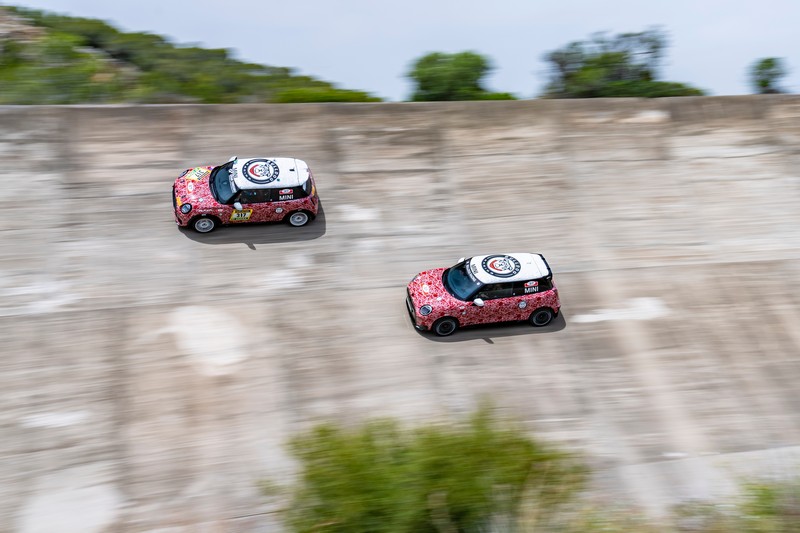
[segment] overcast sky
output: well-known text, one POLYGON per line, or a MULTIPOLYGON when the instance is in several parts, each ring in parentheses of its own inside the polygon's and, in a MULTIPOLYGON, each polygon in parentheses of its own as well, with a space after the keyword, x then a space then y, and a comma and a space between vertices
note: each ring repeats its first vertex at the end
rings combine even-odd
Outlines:
POLYGON ((749 94, 748 68, 758 57, 783 57, 791 72, 782 85, 791 92, 800 92, 800 0, 555 0, 407 0, 396 2, 373 0, 121 0, 29 0, 3 3, 104 20, 124 31, 144 31, 159 34, 176 43, 230 49, 236 59, 276 66, 292 67, 299 73, 330 81, 343 88, 363 90, 389 100, 408 100, 412 86, 405 76, 414 60, 429 52, 474 51, 487 57, 495 68, 487 79, 487 88, 527 98, 539 95, 546 81, 547 66, 542 60, 543 54, 575 40, 584 40, 597 31, 616 33, 641 31, 659 25, 671 39, 660 79, 689 83, 714 95, 749 94))

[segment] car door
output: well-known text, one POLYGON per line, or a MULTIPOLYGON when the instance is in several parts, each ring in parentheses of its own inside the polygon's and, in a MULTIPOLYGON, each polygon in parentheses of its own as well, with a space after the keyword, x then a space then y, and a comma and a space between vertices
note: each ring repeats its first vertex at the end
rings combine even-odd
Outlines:
POLYGON ((513 284, 509 283, 497 283, 484 286, 476 295, 476 298, 482 298, 484 306, 477 306, 473 303, 468 305, 465 310, 468 320, 470 324, 485 324, 513 320, 517 320, 515 310, 513 299, 513 284))
POLYGON ((242 205, 242 209, 238 210, 234 209, 230 218, 230 223, 253 222, 264 222, 272 220, 270 215, 271 197, 271 189, 244 189, 239 192, 238 200, 242 205))

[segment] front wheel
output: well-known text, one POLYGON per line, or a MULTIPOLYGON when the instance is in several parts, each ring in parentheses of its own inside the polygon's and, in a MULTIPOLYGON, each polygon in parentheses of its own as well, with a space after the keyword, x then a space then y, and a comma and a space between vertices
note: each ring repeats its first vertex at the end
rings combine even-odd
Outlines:
POLYGON ((459 324, 455 319, 451 317, 443 317, 435 322, 432 327, 434 333, 439 336, 448 336, 454 333, 458 330, 459 324))
POLYGON ((296 211, 288 214, 287 220, 290 225, 294 227, 300 227, 306 225, 310 220, 309 214, 304 211, 296 211))
POLYGON ((194 230, 200 233, 208 233, 212 231, 216 228, 217 224, 216 220, 212 217, 201 216, 197 218, 192 222, 192 226, 194 230))
POLYGON ((536 327, 541 327, 545 326, 550 323, 553 319, 555 315, 554 311, 549 308, 539 308, 532 313, 529 318, 530 324, 536 327))

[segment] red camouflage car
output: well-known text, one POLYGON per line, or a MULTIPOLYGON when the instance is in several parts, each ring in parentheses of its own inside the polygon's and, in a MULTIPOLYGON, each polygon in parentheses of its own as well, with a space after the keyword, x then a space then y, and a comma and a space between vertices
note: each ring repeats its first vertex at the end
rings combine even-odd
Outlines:
POLYGON ((460 326, 527 320, 531 325, 539 327, 547 325, 559 314, 560 300, 550 267, 542 254, 524 253, 513 253, 478 256, 461 260, 451 268, 438 268, 422 272, 414 277, 408 285, 406 302, 412 323, 419 330, 430 330, 440 336, 452 335, 460 326))
POLYGON ((294 227, 304 226, 318 214, 319 201, 312 173, 305 161, 288 157, 260 158, 234 158, 219 166, 204 166, 187 169, 174 183, 172 196, 176 223, 182 227, 188 226, 201 233, 209 233, 220 225, 278 221, 285 221, 294 227))

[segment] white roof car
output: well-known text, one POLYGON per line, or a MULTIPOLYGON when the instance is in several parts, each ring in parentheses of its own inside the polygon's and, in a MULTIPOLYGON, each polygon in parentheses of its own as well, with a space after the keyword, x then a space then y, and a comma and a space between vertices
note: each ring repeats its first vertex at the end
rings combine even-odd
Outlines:
POLYGON ((551 271, 545 259, 541 254, 527 253, 512 253, 510 254, 498 254, 478 256, 470 258, 468 262, 468 269, 480 283, 487 284, 538 279, 547 277, 551 275, 551 271))
POLYGON ((232 169, 234 173, 233 179, 237 189, 263 189, 296 187, 304 184, 310 178, 310 171, 306 162, 302 160, 288 157, 279 157, 267 158, 263 157, 243 158, 231 158, 234 162, 232 169))

